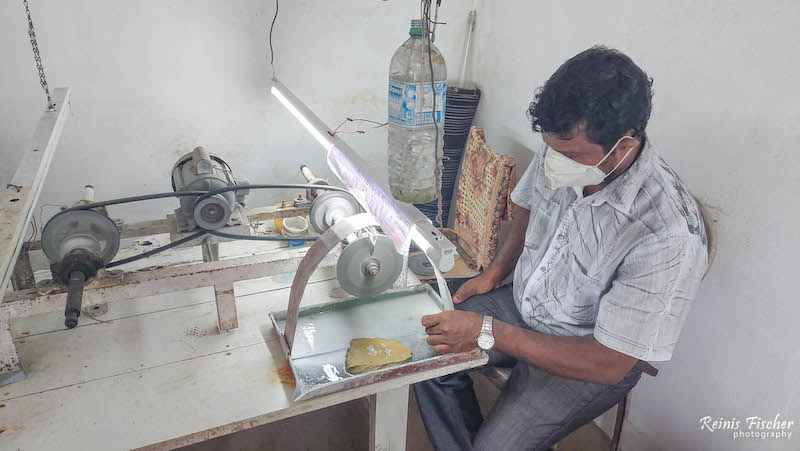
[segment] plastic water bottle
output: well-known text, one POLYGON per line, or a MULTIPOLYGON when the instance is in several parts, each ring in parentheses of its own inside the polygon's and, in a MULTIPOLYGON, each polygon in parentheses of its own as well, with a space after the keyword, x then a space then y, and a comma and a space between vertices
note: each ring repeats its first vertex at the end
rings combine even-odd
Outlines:
POLYGON ((436 199, 436 188, 435 175, 436 159, 435 134, 438 126, 438 150, 443 148, 443 126, 446 96, 446 67, 444 59, 438 49, 431 44, 431 57, 433 65, 433 87, 431 83, 431 68, 428 53, 428 40, 421 20, 411 20, 410 38, 397 49, 391 61, 389 79, 388 108, 388 159, 389 183, 392 196, 400 201, 420 204, 436 199))

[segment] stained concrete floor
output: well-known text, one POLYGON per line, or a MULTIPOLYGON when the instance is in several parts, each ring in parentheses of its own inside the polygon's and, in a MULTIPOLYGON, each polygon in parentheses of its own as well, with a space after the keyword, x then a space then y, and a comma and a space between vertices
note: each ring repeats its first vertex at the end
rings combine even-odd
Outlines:
MULTIPOLYGON (((252 451, 259 450, 282 451, 319 451, 336 450, 359 451, 368 449, 368 408, 366 400, 362 399, 311 412, 292 418, 258 427, 183 448, 186 451, 252 451)), ((609 450, 609 440, 598 427, 591 423, 569 436, 556 446, 556 451, 578 451, 609 450)), ((409 406, 407 444, 407 451, 433 451, 419 413, 415 397, 412 392, 409 397, 409 406)), ((481 376, 474 376, 475 388, 484 416, 488 413, 499 395, 499 390, 481 376)))

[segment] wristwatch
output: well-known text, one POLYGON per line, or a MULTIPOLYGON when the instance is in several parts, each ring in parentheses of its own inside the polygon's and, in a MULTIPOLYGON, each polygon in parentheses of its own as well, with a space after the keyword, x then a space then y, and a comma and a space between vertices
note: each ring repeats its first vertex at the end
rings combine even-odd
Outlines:
POLYGON ((487 314, 483 319, 481 331, 476 340, 477 340, 478 347, 484 351, 488 351, 494 346, 495 342, 492 330, 492 326, 493 318, 487 314))

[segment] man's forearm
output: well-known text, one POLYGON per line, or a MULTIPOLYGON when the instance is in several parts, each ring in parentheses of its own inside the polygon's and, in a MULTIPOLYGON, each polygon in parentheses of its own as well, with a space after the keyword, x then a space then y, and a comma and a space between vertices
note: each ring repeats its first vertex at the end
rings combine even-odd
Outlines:
POLYGON ((567 337, 547 335, 513 326, 495 319, 493 323, 493 330, 495 338, 495 349, 556 375, 603 384, 617 384, 636 363, 636 359, 606 347, 590 337, 567 337))
POLYGON ((489 275, 499 283, 512 272, 523 250, 525 241, 525 237, 530 215, 530 211, 522 207, 512 204, 513 212, 510 231, 504 240, 498 252, 486 271, 489 275))

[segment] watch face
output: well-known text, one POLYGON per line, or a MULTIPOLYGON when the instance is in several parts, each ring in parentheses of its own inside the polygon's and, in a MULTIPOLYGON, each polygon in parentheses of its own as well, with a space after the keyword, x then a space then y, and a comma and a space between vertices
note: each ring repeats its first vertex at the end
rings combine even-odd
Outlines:
POLYGON ((493 347, 494 343, 494 338, 491 334, 487 333, 482 333, 478 336, 477 341, 478 345, 482 350, 487 351, 493 347))

